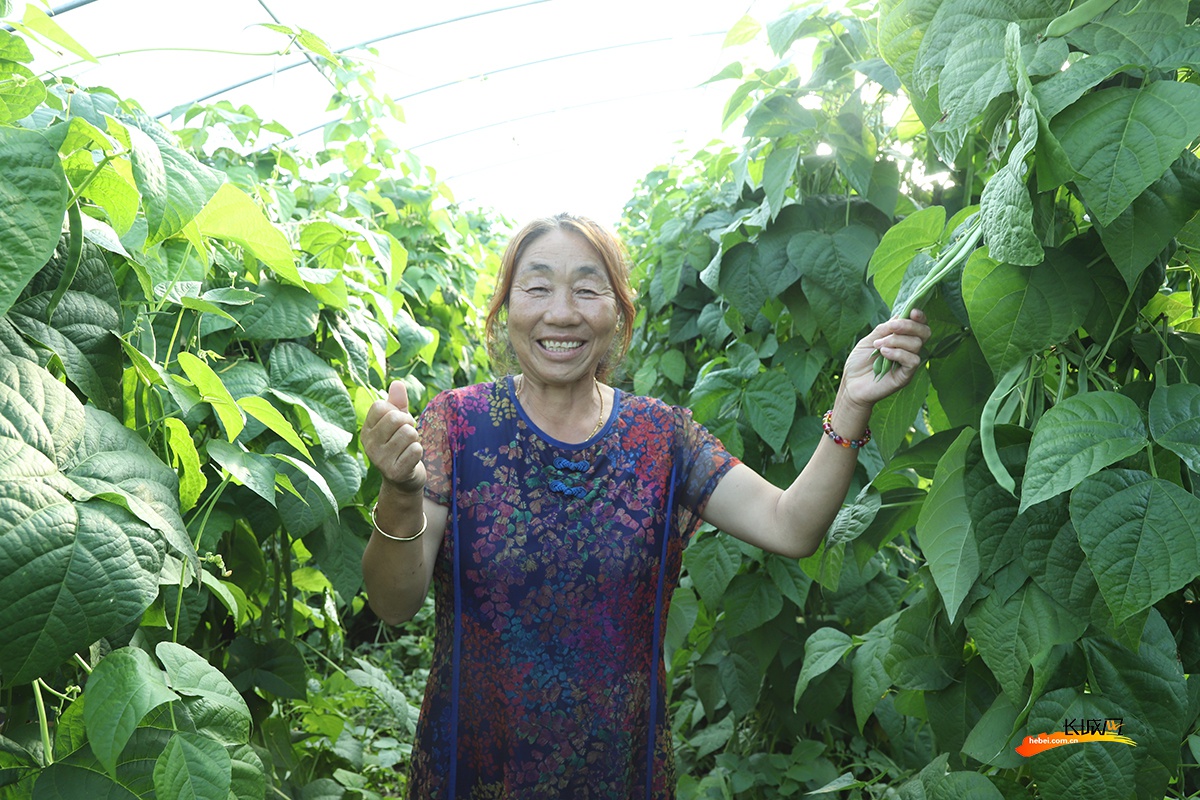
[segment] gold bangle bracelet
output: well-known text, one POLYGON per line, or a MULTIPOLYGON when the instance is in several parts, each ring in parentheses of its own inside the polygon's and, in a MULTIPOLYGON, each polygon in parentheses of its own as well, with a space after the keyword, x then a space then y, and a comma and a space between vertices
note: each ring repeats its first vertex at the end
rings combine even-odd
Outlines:
POLYGON ((424 534, 428 524, 428 520, 424 512, 422 512, 423 523, 421 529, 414 535, 407 537, 400 537, 389 534, 381 529, 378 523, 376 513, 378 500, 371 510, 371 518, 375 531, 387 539, 400 542, 407 542, 415 540, 424 534))

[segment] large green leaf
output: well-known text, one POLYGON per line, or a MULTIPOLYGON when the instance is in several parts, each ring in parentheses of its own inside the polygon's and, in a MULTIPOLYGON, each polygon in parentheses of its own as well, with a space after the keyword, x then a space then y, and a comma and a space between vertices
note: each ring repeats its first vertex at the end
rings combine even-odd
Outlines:
POLYGON ((773 293, 778 272, 763 262, 754 245, 744 242, 734 246, 721 257, 718 288, 745 315, 753 317, 773 293))
POLYGON ((226 670, 234 687, 240 692, 245 692, 257 687, 281 697, 303 700, 307 697, 307 674, 304 660, 293 643, 283 639, 273 639, 265 644, 259 644, 243 636, 236 639, 228 648, 228 662, 226 670))
POLYGON ((1051 121, 1051 128, 1069 157, 1072 168, 1077 172, 1076 183, 1088 207, 1101 226, 1109 226, 1145 190, 1161 177, 1200 133, 1200 86, 1172 81, 1155 81, 1141 88, 1111 87, 1086 95, 1066 109, 1051 121))
POLYGON ((0 60, 0 123, 9 124, 27 116, 36 109, 46 97, 45 84, 26 66, 6 60, 0 60))
POLYGON ((178 733, 173 736, 156 762, 153 774, 156 796, 176 800, 228 800, 232 783, 232 760, 226 748, 218 742, 200 734, 178 733))
POLYGON ((763 187, 766 193, 766 200, 772 212, 772 216, 778 215, 783 206, 786 190, 793 182, 800 153, 799 149, 795 147, 781 147, 777 146, 767 157, 764 168, 763 187))
POLYGON ((22 26, 26 31, 31 31, 78 56, 82 59, 98 65, 99 61, 82 45, 77 41, 50 16, 36 6, 31 5, 26 7, 22 17, 22 26))
POLYGON ((1119 705, 1124 711, 1122 733, 1132 738, 1138 744, 1134 754, 1138 767, 1136 775, 1140 796, 1158 798, 1167 791, 1167 781, 1178 769, 1181 742, 1188 729, 1189 697, 1186 679, 1178 659, 1177 642, 1166 622, 1156 610, 1152 609, 1136 652, 1109 638, 1087 638, 1082 641, 1088 664, 1091 690, 1119 705))
POLYGON ((1046 412, 1036 425, 1029 451, 1029 461, 1021 493, 1021 511, 1075 487, 1086 477, 1144 448, 1147 442, 1147 434, 1140 410, 1132 399, 1114 392, 1100 391, 1071 396, 1046 412))
POLYGON ((1034 506, 1019 515, 1013 525, 1017 533, 1021 565, 1030 575, 1035 583, 1057 602, 1081 618, 1089 618, 1098 588, 1078 539, 1078 535, 1071 524, 1067 497, 1062 495, 1034 506))
POLYGON ((856 721, 860 732, 891 684, 884 660, 891 645, 891 638, 898 615, 897 613, 876 624, 863 638, 863 642, 854 653, 852 668, 853 679, 852 698, 856 721))
POLYGON ((990 257, 998 261, 1014 265, 1035 266, 1043 262, 1044 252, 1033 225, 1033 204, 1026 180, 1027 169, 1023 159, 1036 147, 1039 131, 1036 109, 1026 98, 1019 112, 1019 139, 1012 149, 1005 164, 988 181, 981 194, 980 207, 984 235, 990 257))
POLYGON ((853 224, 832 234, 808 231, 797 234, 791 238, 787 249, 789 262, 803 266, 801 285, 825 337, 835 349, 851 344, 876 313, 878 301, 865 279, 865 270, 878 241, 874 232, 864 226, 853 224))
POLYGON ((357 418, 349 395, 338 372, 308 349, 294 343, 281 343, 272 350, 269 366, 271 393, 280 399, 294 404, 307 412, 313 428, 327 454, 343 451, 357 429, 357 418))
POLYGON ((126 647, 109 654, 97 666, 89 677, 85 692, 84 719, 92 751, 111 776, 114 772, 119 756, 143 717, 153 708, 180 698, 167 686, 164 674, 145 651, 132 647, 126 647))
POLYGON ((962 277, 962 296, 977 340, 996 376, 1002 375, 1023 359, 1052 345, 1065 340, 1082 324, 1092 303, 1092 285, 1085 268, 1063 251, 1049 252, 1045 262, 1036 267, 1024 267, 1005 264, 991 258, 980 248, 969 259, 962 277))
POLYGON ((889 307, 895 306, 899 291, 910 263, 917 255, 926 252, 940 242, 946 219, 945 206, 935 205, 914 212, 892 227, 883 235, 868 264, 868 274, 873 280, 875 288, 889 307))
POLYGON ((0 189, 0 315, 6 313, 31 279, 47 262, 58 245, 68 198, 68 187, 58 154, 58 148, 41 132, 11 127, 0 127, 0 189))
POLYGON ((1009 22, 1019 23, 1022 41, 1033 42, 1057 13, 1067 5, 1066 0, 992 0, 988 2, 971 2, 967 0, 945 0, 940 3, 921 41, 915 67, 915 84, 927 91, 942 78, 962 51, 982 51, 991 55, 990 61, 1003 64, 1005 30, 1009 22))
POLYGON ((229 183, 223 183, 196 217, 196 222, 202 233, 208 236, 233 242, 241 246, 265 263, 278 275, 296 284, 304 285, 293 259, 291 247, 282 231, 270 223, 260 208, 245 192, 229 183))
POLYGON ((326 457, 318 455, 314 466, 292 456, 281 446, 272 445, 269 449, 276 459, 282 461, 278 471, 288 477, 298 496, 288 493, 280 497, 278 508, 288 530, 293 536, 306 536, 328 520, 335 519, 343 501, 349 503, 354 491, 345 491, 352 486, 356 492, 361 479, 361 472, 357 462, 345 452, 326 457), (339 488, 338 494, 342 500, 335 496, 333 488, 336 484, 339 488))
MULTIPOLYGON (((117 761, 115 778, 111 776, 89 747, 82 747, 43 771, 35 786, 33 796, 38 800, 61 800, 65 798, 137 798, 141 799, 153 797, 153 771, 155 762, 174 734, 173 730, 145 725, 134 730, 117 761)), ((147 717, 147 721, 154 718, 159 712, 154 709, 147 717)))
POLYGON ((305 544, 312 552, 322 572, 330 581, 341 602, 345 602, 356 595, 362 585, 363 579, 361 564, 367 538, 370 532, 365 522, 359 522, 352 513, 343 516, 327 518, 316 533, 305 538, 305 544))
POLYGON ((956 439, 938 463, 932 488, 921 509, 916 528, 917 540, 926 559, 951 621, 955 619, 963 602, 980 575, 979 553, 972 528, 964 480, 967 450, 975 436, 975 431, 966 428, 956 439))
POLYGON ((69 657, 138 617, 157 595, 159 574, 167 540, 177 549, 191 548, 179 516, 175 475, 137 437, 108 414, 91 408, 85 411, 63 385, 32 362, 0 356, 0 500, 0 641, 0 667, 7 682, 22 683, 45 674, 69 657))
MULTIPOLYGON (((238 338, 254 341, 280 339, 297 339, 311 336, 316 329, 320 304, 312 294, 301 287, 278 283, 271 280, 264 280, 255 286, 256 293, 262 295, 249 304, 229 310, 239 327, 237 333, 238 338)), ((214 315, 207 315, 202 319, 201 332, 205 335, 231 327, 236 324, 214 315)))
POLYGON ((112 412, 116 410, 121 394, 119 389, 123 371, 119 333, 121 329, 121 304, 111 267, 101 249, 87 242, 83 243, 81 257, 74 278, 54 309, 52 301, 68 260, 68 244, 64 237, 52 258, 28 285, 21 298, 9 312, 9 318, 18 329, 32 340, 54 352, 63 363, 69 378, 96 407, 112 412))
POLYGON ((198 729, 221 743, 231 745, 243 744, 249 741, 251 721, 250 711, 242 697, 222 672, 188 648, 172 642, 161 642, 154 651, 165 667, 169 686, 183 698, 183 702, 198 729))
MULTIPOLYGON (((1135 778, 1134 749, 1126 745, 1079 744, 1053 748, 1029 759, 1029 769, 1037 783, 1040 796, 1048 800, 1068 800, 1094 792, 1097 786, 1104 786, 1107 797, 1135 798, 1135 778)), ((1058 689, 1045 694, 1034 703, 1026 725, 1027 735, 1049 734, 1063 730, 1064 721, 1100 720, 1125 717, 1124 709, 1107 698, 1072 687, 1058 689)))
POLYGON ((66 473, 75 484, 78 499, 100 497, 131 512, 143 523, 156 531, 177 554, 186 558, 193 568, 198 568, 197 554, 178 512, 178 479, 174 471, 160 460, 148 447, 135 431, 121 424, 111 415, 88 406, 85 410, 86 424, 77 448, 64 466, 66 473))
POLYGON ((141 796, 97 769, 64 762, 59 762, 52 765, 40 775, 33 789, 32 800, 62 800, 66 798, 87 798, 91 800, 142 800, 141 796))
MULTIPOLYGON (((945 67, 939 75, 938 98, 946 117, 937 127, 950 128, 968 126, 982 115, 993 99, 1014 90, 1015 86, 1006 59, 1006 28, 1016 21, 992 18, 981 21, 981 27, 973 28, 969 45, 963 47, 966 37, 956 38, 955 49, 946 56, 945 67)), ((1059 71, 1067 58, 1068 47, 1061 39, 1036 40, 1032 35, 1021 36, 1021 58, 1031 74, 1042 75, 1059 71)))
POLYGON ((757 703, 764 673, 740 653, 732 652, 721 659, 717 669, 726 698, 733 713, 740 720, 752 711, 757 703))
POLYGON ((902 389, 877 403, 872 412, 871 421, 872 435, 884 459, 888 460, 906 440, 925 404, 929 391, 931 380, 929 370, 919 368, 910 382, 902 389))
POLYGON ((1075 616, 1034 583, 1026 581, 1011 597, 1004 598, 1001 592, 994 592, 974 606, 966 618, 966 624, 985 662, 990 668, 1014 706, 1024 707, 1028 696, 1024 685, 1033 659, 1045 653, 1054 645, 1072 642, 1082 635, 1088 624, 1088 618, 1075 616))
POLYGON ((765 571, 735 575, 724 593, 723 601, 725 612, 724 616, 726 632, 733 637, 754 629, 773 619, 783 608, 782 595, 765 571))
POLYGON ((803 664, 794 691, 794 705, 798 704, 801 696, 813 679, 827 672, 839 663, 844 656, 855 647, 850 635, 836 628, 820 628, 809 635, 806 640, 803 664))
MULTIPOLYGON (((1033 86, 1033 93, 1038 102, 1039 109, 1045 120, 1051 119, 1074 102, 1099 83, 1119 72, 1127 65, 1119 53, 1101 52, 1070 62, 1064 69, 1033 86)), ((1055 170, 1070 169, 1069 163, 1048 168, 1055 170)), ((1047 124, 1043 124, 1042 136, 1050 132, 1047 124)), ((1037 164, 1039 173, 1048 167, 1037 164)))
POLYGON ((801 105, 796 97, 788 92, 776 92, 769 95, 757 104, 747 114, 743 136, 748 137, 779 138, 815 127, 817 117, 813 112, 801 105))
POLYGON ((782 451, 796 411, 796 396, 789 378, 784 372, 776 370, 759 373, 747 385, 743 393, 742 402, 754 430, 777 452, 782 451))
POLYGON ((1091 54, 1110 54, 1121 59, 1125 66, 1147 70, 1160 69, 1173 71, 1194 62, 1198 56, 1196 31, 1186 26, 1187 4, 1181 0, 1171 0, 1171 3, 1141 4, 1129 9, 1119 7, 1069 34, 1072 45, 1091 54))
POLYGON ((974 658, 967 662, 959 679, 945 689, 924 694, 925 707, 935 738, 938 751, 950 753, 954 762, 964 763, 957 754, 961 752, 968 736, 998 696, 995 677, 982 659, 974 658))
POLYGON ((1136 286, 1143 271, 1169 244, 1200 208, 1200 158, 1186 151, 1167 171, 1136 198, 1110 225, 1097 227, 1107 251, 1131 290, 1136 286))
POLYGON ((879 48, 882 56, 895 71, 907 88, 913 88, 912 74, 916 66, 919 48, 931 21, 942 4, 942 0, 884 0, 879 5, 879 48))
POLYGON ((229 443, 219 439, 212 439, 207 442, 206 451, 208 456, 227 471, 237 482, 251 490, 272 505, 276 505, 276 481, 277 469, 272 460, 257 453, 247 451, 243 446, 229 443))
POLYGON ((245 424, 245 415, 232 396, 220 377, 205 361, 189 352, 180 352, 177 357, 178 363, 191 382, 200 393, 203 401, 210 404, 224 427, 227 438, 231 442, 237 439, 245 424))
POLYGON ((683 563, 688 569, 688 574, 705 604, 711 611, 720 608, 721 598, 742 563, 742 552, 738 547, 738 542, 729 535, 705 536, 695 541, 683 554, 683 563))
MULTIPOLYGON (((998 484, 983 454, 983 437, 977 437, 971 444, 966 457, 966 471, 964 475, 964 487, 974 535, 979 553, 981 575, 985 580, 1019 557, 1020 526, 1016 524, 1018 501, 1007 489, 998 484)), ((1027 462, 1029 434, 1025 429, 1014 426, 1002 426, 996 430, 997 453, 1003 467, 1019 477, 1027 462)))
POLYGON ((944 689, 954 681, 962 662, 962 637, 952 633, 936 601, 926 600, 901 611, 894 627, 889 648, 884 658, 884 665, 888 675, 896 686, 903 689, 934 690, 944 689))
POLYGON ((260 757, 250 744, 227 748, 230 754, 232 775, 231 800, 264 800, 267 791, 266 780, 266 769, 260 757))
POLYGON ((874 520, 882 504, 880 493, 872 486, 867 484, 853 501, 843 505, 837 514, 826 535, 826 542, 832 545, 844 544, 855 540, 865 532, 874 520))
POLYGON ((263 397, 255 395, 242 396, 236 400, 237 404, 246 414, 262 423, 264 427, 268 428, 311 461, 312 455, 291 424, 270 401, 263 397))
POLYGON ((176 146, 173 136, 147 117, 126 118, 132 151, 133 174, 142 197, 147 225, 147 245, 154 244, 178 233, 195 218, 216 192, 225 179, 223 174, 203 164, 176 146))
POLYGON ((933 388, 937 395, 937 399, 951 426, 978 425, 984 405, 996 385, 992 372, 974 336, 967 336, 945 359, 931 358, 928 367, 933 388))
POLYGON ((1139 471, 1110 469, 1089 477, 1073 491, 1070 504, 1071 519, 1101 592, 1116 622, 1120 623, 1186 585, 1200 575, 1200 499, 1174 484, 1139 471))
POLYGON ((1157 387, 1151 398, 1149 413, 1150 432, 1155 441, 1179 455, 1193 472, 1200 474, 1200 385, 1188 383, 1157 387))
POLYGON ((967 735, 962 748, 962 753, 988 765, 1004 768, 1020 768, 1023 758, 1013 751, 1020 742, 1021 737, 1013 732, 1019 710, 1010 702, 1005 694, 1001 692, 967 735))

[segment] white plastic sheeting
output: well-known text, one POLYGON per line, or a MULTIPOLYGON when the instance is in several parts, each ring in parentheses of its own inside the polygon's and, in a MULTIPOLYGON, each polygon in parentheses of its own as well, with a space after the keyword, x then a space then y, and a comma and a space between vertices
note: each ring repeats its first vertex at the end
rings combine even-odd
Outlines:
POLYGON ((85 85, 106 85, 156 115, 208 95, 253 107, 263 118, 277 120, 294 133, 317 129, 299 139, 301 146, 320 146, 320 126, 338 115, 327 108, 331 85, 300 54, 266 55, 284 47, 287 38, 260 26, 271 21, 312 30, 335 51, 374 39, 378 57, 360 49, 348 51, 373 65, 380 90, 400 102, 407 120, 392 131, 394 140, 437 170, 463 204, 495 209, 515 220, 567 210, 615 221, 638 179, 657 164, 720 135, 721 108, 735 84, 700 85, 740 55, 721 48, 727 31, 747 12, 766 23, 785 3, 760 0, 455 0, 451 2, 358 0, 210 0, 204 3, 163 0, 80 0, 58 4, 55 20, 101 61, 98 65, 35 48, 36 67, 69 75, 85 85), (234 89, 230 86, 266 74, 234 89))

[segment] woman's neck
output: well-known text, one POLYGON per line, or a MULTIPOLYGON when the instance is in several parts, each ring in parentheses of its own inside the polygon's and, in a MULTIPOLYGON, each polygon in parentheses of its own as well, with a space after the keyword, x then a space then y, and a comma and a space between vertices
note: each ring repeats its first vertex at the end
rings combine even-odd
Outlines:
POLYGON ((557 439, 572 443, 583 442, 592 437, 603 425, 606 413, 611 407, 612 390, 593 379, 562 386, 542 384, 521 374, 514 378, 515 393, 522 407, 540 429, 557 439))

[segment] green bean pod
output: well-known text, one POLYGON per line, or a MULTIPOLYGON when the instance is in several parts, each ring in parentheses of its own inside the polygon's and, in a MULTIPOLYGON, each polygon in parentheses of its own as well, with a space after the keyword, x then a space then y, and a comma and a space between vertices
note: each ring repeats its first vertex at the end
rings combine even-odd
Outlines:
MULTIPOLYGON (((893 317, 906 319, 921 300, 942 280, 961 264, 974 250, 982 234, 982 217, 976 213, 967 224, 966 232, 946 248, 903 305, 894 311, 893 317)), ((893 362, 877 351, 873 367, 876 380, 880 379, 891 370, 893 362)))
POLYGON ((979 432, 982 451, 985 461, 997 483, 1011 494, 1016 495, 1015 481, 1007 471, 999 455, 995 440, 995 426, 1000 407, 1003 401, 1014 389, 1024 374, 1027 362, 1022 360, 1003 375, 986 402, 981 415, 979 432))
POLYGON ((1090 22, 1105 12, 1115 4, 1116 0, 1086 0, 1056 18, 1049 23, 1044 33, 1044 37, 1060 37, 1090 22))

